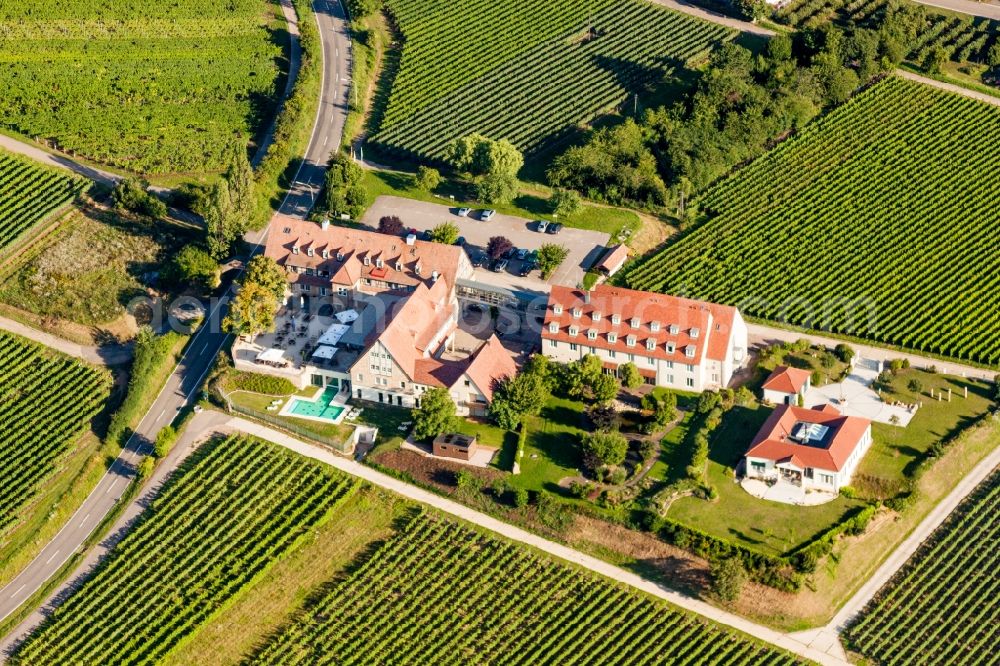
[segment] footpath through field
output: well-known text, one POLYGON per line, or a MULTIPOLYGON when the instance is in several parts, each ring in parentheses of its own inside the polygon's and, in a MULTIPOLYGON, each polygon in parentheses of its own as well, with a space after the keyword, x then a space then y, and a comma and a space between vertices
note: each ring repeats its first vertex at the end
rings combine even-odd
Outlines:
POLYGON ((1000 6, 994 2, 982 2, 970 0, 914 0, 918 3, 933 7, 996 20, 1000 20, 1000 6))
POLYGON ((126 363, 131 359, 132 354, 131 345, 86 346, 74 343, 7 318, 0 316, 0 329, 37 342, 45 346, 96 365, 111 366, 120 365, 126 363))
POLYGON ((755 623, 694 598, 666 588, 604 561, 536 535, 451 500, 385 474, 353 460, 338 455, 317 445, 310 444, 278 431, 238 417, 230 418, 222 427, 208 411, 197 415, 188 426, 189 436, 196 439, 220 430, 247 433, 283 446, 301 455, 321 461, 349 474, 410 499, 430 506, 515 541, 526 544, 604 576, 662 599, 723 625, 730 627, 826 666, 840 666, 846 664, 844 660, 810 647, 792 636, 755 623))
POLYGON ((736 30, 767 37, 775 35, 774 31, 752 23, 713 12, 685 1, 686 0, 650 0, 654 3, 666 7, 675 11, 683 13, 736 30))
POLYGON ((1000 106, 1000 97, 977 91, 961 86, 940 81, 906 70, 899 69, 895 72, 903 78, 931 86, 993 105, 1000 106))
POLYGON ((907 359, 912 366, 920 368, 935 367, 938 372, 970 378, 975 378, 993 381, 996 371, 952 361, 948 361, 886 348, 861 344, 856 342, 804 332, 790 330, 759 324, 748 323, 750 344, 771 344, 779 342, 793 342, 800 339, 808 340, 815 344, 833 348, 838 344, 845 343, 852 347, 858 355, 871 360, 890 361, 894 359, 907 359))

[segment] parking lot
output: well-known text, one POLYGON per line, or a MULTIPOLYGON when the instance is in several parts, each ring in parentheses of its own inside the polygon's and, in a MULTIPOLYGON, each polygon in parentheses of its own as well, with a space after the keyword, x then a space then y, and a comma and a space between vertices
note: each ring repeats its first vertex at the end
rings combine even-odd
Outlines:
POLYGON ((473 210, 469 217, 458 216, 456 207, 391 196, 379 196, 361 219, 364 224, 377 228, 380 217, 391 215, 399 216, 405 226, 421 231, 428 230, 446 221, 456 224, 466 241, 470 256, 478 250, 484 252, 490 237, 505 236, 518 248, 536 250, 546 243, 555 243, 565 246, 569 251, 567 258, 546 282, 542 281, 537 270, 524 277, 519 276, 520 262, 512 259, 503 274, 494 273, 487 268, 476 268, 477 279, 487 283, 513 289, 537 291, 549 284, 572 286, 579 284, 586 270, 601 258, 611 237, 605 233, 564 227, 556 236, 537 232, 532 220, 515 216, 496 214, 489 222, 480 220, 478 210, 473 210))

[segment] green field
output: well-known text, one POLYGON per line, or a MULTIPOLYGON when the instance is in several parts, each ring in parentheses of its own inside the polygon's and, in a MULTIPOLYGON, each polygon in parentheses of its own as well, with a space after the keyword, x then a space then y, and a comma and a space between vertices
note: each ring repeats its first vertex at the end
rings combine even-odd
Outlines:
POLYGON ((41 485, 53 475, 78 438, 89 426, 91 419, 102 410, 110 394, 111 382, 107 374, 68 357, 55 353, 27 340, 0 331, 0 472, 0 534, 17 521, 21 511, 39 491, 41 485))
POLYGON ((42 167, 24 158, 0 150, 0 254, 51 212, 72 200, 84 188, 85 182, 64 172, 42 167))
POLYGON ((495 139, 506 138, 528 153, 556 136, 624 103, 635 94, 647 93, 710 51, 714 44, 735 35, 725 28, 637 0, 615 3, 605 0, 593 3, 538 0, 514 5, 481 0, 458 4, 445 0, 390 0, 387 4, 403 37, 403 54, 374 143, 387 151, 409 158, 442 160, 449 142, 474 131, 495 139))
POLYGON ((980 664, 995 663, 1000 650, 1000 635, 996 624, 1000 609, 1000 578, 997 574, 998 551, 996 545, 1000 537, 1000 472, 999 468, 973 492, 924 543, 914 555, 880 591, 845 634, 848 645, 874 664, 915 664, 919 663, 980 664))
POLYGON ((214 171, 223 168, 227 150, 235 141, 245 146, 269 124, 285 65, 283 50, 288 38, 276 4, 265 0, 231 0, 223 4, 206 0, 175 0, 166 4, 130 0, 98 4, 89 0, 36 0, 29 3, 2 3, 0 16, 0 124, 23 135, 47 140, 61 149, 109 165, 149 174, 214 171))
POLYGON ((115 548, 99 568, 18 651, 16 658, 22 664, 60 663, 69 658, 75 663, 101 664, 119 661, 127 654, 129 663, 160 661, 263 574, 278 559, 294 548, 319 524, 328 519, 342 498, 350 493, 354 483, 332 469, 259 440, 238 436, 205 444, 174 476, 134 529, 115 548))
POLYGON ((387 542, 344 579, 335 582, 248 662, 281 665, 329 663, 495 664, 520 665, 570 662, 580 664, 628 664, 632 666, 657 663, 744 664, 796 664, 795 658, 659 602, 510 543, 439 518, 422 515, 411 520, 405 530, 387 542))
POLYGON ((920 351, 988 364, 1000 362, 1000 253, 995 251, 1000 214, 995 198, 1000 170, 1000 152, 990 148, 1000 133, 1000 108, 894 77, 869 89, 706 192, 699 201, 708 219, 628 273, 628 286, 739 305, 745 314, 858 337, 920 351))

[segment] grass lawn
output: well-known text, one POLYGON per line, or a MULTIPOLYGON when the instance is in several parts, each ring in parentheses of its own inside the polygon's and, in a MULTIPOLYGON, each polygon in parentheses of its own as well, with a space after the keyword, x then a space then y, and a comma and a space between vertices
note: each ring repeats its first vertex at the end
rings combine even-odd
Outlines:
POLYGON ((771 410, 756 404, 751 407, 735 407, 726 413, 721 424, 711 437, 708 468, 708 479, 720 495, 715 502, 692 497, 680 498, 671 505, 667 517, 712 535, 770 554, 781 554, 815 536, 840 520, 846 511, 864 503, 843 497, 822 505, 811 507, 794 506, 758 499, 745 492, 734 480, 733 470, 771 410))
POLYGON ((922 369, 909 368, 891 377, 888 389, 882 393, 885 400, 922 404, 906 428, 879 423, 873 424, 874 444, 861 462, 858 471, 859 476, 885 480, 891 485, 910 475, 934 444, 952 437, 987 412, 991 404, 990 387, 985 382, 929 372, 922 369), (941 401, 930 397, 931 392, 945 394, 941 401), (951 401, 946 400, 949 387, 953 393, 951 401), (915 390, 910 388, 911 382, 916 382, 915 390), (963 397, 967 386, 968 398, 963 397))
MULTIPOLYGON (((512 203, 486 206, 475 201, 471 188, 468 183, 455 179, 444 179, 434 194, 415 186, 413 175, 405 172, 380 170, 366 170, 363 182, 371 201, 382 195, 393 195, 428 202, 448 205, 463 204, 473 208, 491 207, 501 213, 533 219, 538 218, 553 219, 546 192, 540 189, 520 193, 512 203)), ((613 238, 624 229, 634 232, 640 225, 639 217, 632 211, 616 208, 584 204, 578 213, 558 219, 567 226, 609 233, 613 238)))
POLYGON ((526 419, 525 425, 529 430, 523 456, 520 461, 521 473, 511 478, 512 482, 519 487, 531 490, 546 490, 559 493, 558 481, 565 477, 578 475, 581 464, 579 438, 584 432, 580 427, 584 406, 581 402, 550 396, 539 416, 526 419))
POLYGON ((275 563, 266 576, 228 607, 189 641, 165 660, 165 664, 198 666, 209 663, 220 665, 242 663, 266 637, 278 630, 302 607, 308 596, 327 583, 341 579, 348 574, 351 564, 396 532, 395 522, 414 509, 412 505, 393 495, 369 486, 364 486, 337 509, 330 520, 316 529, 304 544, 275 563))

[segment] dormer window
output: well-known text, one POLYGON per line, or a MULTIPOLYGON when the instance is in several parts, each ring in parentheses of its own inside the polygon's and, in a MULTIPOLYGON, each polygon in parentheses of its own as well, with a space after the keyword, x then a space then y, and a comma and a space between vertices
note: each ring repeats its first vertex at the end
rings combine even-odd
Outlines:
POLYGON ((650 321, 650 330, 653 332, 658 332, 660 329, 660 322, 656 321, 652 321, 651 323, 650 321))
POLYGON ((594 311, 591 315, 592 321, 596 322, 600 321, 602 317, 602 313, 598 311, 594 311))
POLYGON ((636 336, 632 335, 628 335, 626 339, 626 344, 630 347, 635 346, 636 342, 636 336))
POLYGON ((631 320, 630 324, 632 328, 639 328, 640 324, 640 319, 637 317, 633 317, 631 320))
POLYGON ((666 343, 666 352, 669 354, 673 354, 675 351, 675 345, 673 342, 670 342, 666 343))
POLYGON ((342 262, 344 260, 344 256, 342 252, 337 252, 336 255, 336 259, 338 262, 342 262))
POLYGON ((692 339, 696 339, 699 337, 700 333, 700 329, 696 327, 694 327, 690 329, 689 334, 692 339))
POLYGON ((596 340, 597 336, 597 331, 594 329, 589 329, 587 333, 587 336, 589 340, 596 340))
POLYGON ((580 318, 582 314, 582 309, 578 307, 574 307, 572 311, 572 316, 575 318, 580 318))
POLYGON ((557 315, 561 315, 563 313, 563 309, 562 305, 557 303, 553 305, 553 313, 557 315))
POLYGON ((570 336, 576 336, 578 333, 578 328, 575 326, 570 326, 568 330, 570 336))
POLYGON ((696 353, 696 347, 693 345, 687 345, 685 348, 685 356, 689 358, 694 358, 696 353))
POLYGON ((612 324, 617 325, 621 323, 621 318, 619 314, 612 314, 611 318, 612 322, 612 324))
POLYGON ((675 324, 671 324, 668 329, 670 335, 678 335, 679 331, 679 327, 675 324))
POLYGON ((550 333, 557 333, 559 329, 559 326, 557 322, 550 322, 548 326, 548 329, 550 333))
POLYGON ((610 331, 607 335, 607 339, 609 343, 615 343, 617 340, 617 334, 610 331))
POLYGON ((646 349, 650 351, 654 350, 656 346, 656 341, 652 338, 650 338, 646 340, 646 349))

